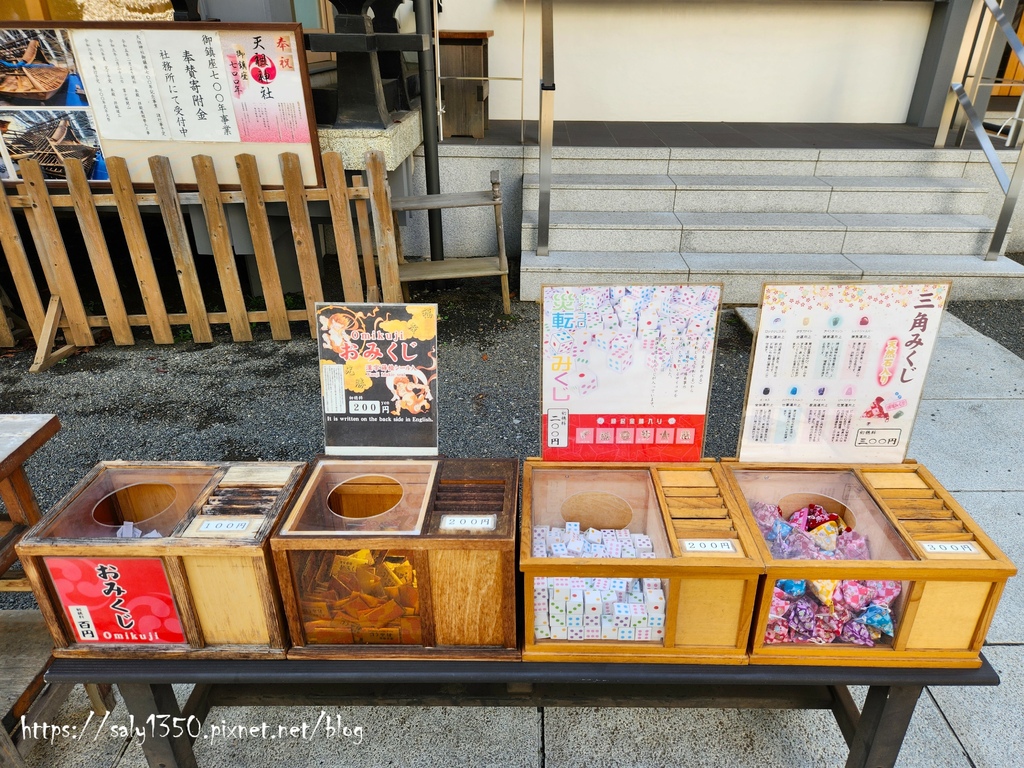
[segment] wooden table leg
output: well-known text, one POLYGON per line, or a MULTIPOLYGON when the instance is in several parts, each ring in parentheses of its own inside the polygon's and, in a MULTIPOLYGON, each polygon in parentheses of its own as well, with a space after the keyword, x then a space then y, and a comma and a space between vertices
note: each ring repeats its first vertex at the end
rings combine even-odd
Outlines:
POLYGON ((6 478, 0 481, 0 497, 6 506, 8 514, 13 522, 29 526, 34 525, 40 518, 40 511, 36 500, 24 471, 24 467, 18 467, 6 478))
POLYGON ((26 764, 24 759, 13 743, 10 737, 4 728, 0 728, 0 768, 25 768, 26 764))
POLYGON ((846 768, 891 768, 895 764, 923 686, 870 686, 850 747, 850 752, 846 768))
POLYGON ((91 704, 93 711, 97 716, 101 717, 112 711, 116 705, 116 701, 113 694, 112 684, 85 684, 84 687, 91 704))
POLYGON ((134 716, 135 728, 145 728, 145 739, 141 745, 150 768, 198 768, 194 753, 186 734, 180 737, 161 736, 162 714, 176 719, 182 716, 171 684, 119 684, 118 689, 129 713, 134 716))

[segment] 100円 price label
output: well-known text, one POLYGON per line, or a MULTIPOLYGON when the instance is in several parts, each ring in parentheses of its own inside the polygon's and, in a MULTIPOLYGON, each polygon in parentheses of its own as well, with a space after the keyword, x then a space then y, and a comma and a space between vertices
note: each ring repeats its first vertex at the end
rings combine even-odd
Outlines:
POLYGON ((250 521, 246 520, 229 520, 220 519, 216 520, 205 520, 200 525, 199 530, 205 532, 243 532, 247 530, 250 521))
POLYGON ((464 515, 446 514, 441 517, 439 528, 442 531, 494 531, 496 528, 496 515, 464 515))

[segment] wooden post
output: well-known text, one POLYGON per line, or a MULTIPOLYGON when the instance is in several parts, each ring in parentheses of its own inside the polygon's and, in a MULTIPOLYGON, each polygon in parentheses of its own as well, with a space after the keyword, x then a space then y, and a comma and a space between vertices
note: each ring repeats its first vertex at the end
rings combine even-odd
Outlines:
POLYGON ((364 300, 350 206, 343 162, 340 153, 331 152, 323 154, 323 161, 326 185, 328 192, 340 270, 344 291, 345 301, 358 303, 364 300))
POLYGON ((154 342, 158 344, 171 344, 174 340, 142 222, 135 193, 125 160, 119 157, 108 157, 106 162, 111 185, 129 251, 154 342))
POLYGON ((194 342, 212 343, 212 334, 204 299, 178 198, 170 162, 166 156, 149 157, 149 163, 157 196, 185 305, 194 342))
POLYGON ((317 338, 318 330, 314 303, 323 301, 323 293, 311 222, 309 216, 308 205, 298 157, 295 153, 283 153, 280 157, 288 209, 302 284, 311 337, 317 338))
POLYGON ((235 158, 240 178, 248 223, 273 339, 286 340, 291 339, 291 334, 273 242, 265 207, 265 202, 255 155, 241 154, 235 158))
POLYGON ((45 313, 37 286, 33 275, 6 191, 0 190, 0 247, 6 256, 17 293, 21 302, 27 323, 36 341, 40 340, 42 327, 45 317, 45 313))
POLYGON ((399 273, 390 191, 387 182, 383 152, 373 151, 365 154, 366 175, 370 194, 370 204, 372 211, 383 297, 383 301, 389 303, 402 303, 403 297, 399 273))
POLYGON ((83 165, 79 159, 73 158, 64 161, 70 194, 79 223, 114 342, 118 345, 131 345, 135 342, 120 289, 83 165))
POLYGON ((31 221, 33 233, 41 259, 45 258, 49 268, 48 279, 51 275, 55 283, 50 286, 51 294, 61 296, 61 302, 70 324, 70 341, 79 346, 91 346, 95 343, 62 237, 39 164, 33 160, 22 160, 19 166, 24 183, 24 188, 32 203, 33 216, 31 221))
POLYGON ((235 264, 235 259, 212 158, 204 155, 197 155, 192 159, 209 235, 233 340, 238 341, 252 341, 252 334, 238 274, 235 264))

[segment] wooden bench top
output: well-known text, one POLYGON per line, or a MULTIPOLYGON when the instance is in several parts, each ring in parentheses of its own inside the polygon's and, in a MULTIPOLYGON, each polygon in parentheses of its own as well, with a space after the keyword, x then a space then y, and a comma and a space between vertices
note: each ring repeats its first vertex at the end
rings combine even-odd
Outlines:
POLYGON ((52 414, 0 414, 0 479, 8 477, 30 456, 59 431, 60 425, 58 418, 52 414))

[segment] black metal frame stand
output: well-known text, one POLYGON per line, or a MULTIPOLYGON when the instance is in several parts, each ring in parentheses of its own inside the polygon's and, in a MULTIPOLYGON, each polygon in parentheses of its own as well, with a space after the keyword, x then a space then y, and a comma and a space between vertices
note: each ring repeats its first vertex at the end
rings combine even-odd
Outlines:
MULTIPOLYGON (((190 717, 202 722, 212 706, 297 705, 337 706, 380 705, 467 706, 579 706, 830 709, 850 749, 846 768, 894 766, 920 694, 925 685, 997 686, 1000 677, 986 660, 975 670, 774 666, 736 666, 441 661, 318 661, 116 660, 56 659, 45 677, 49 682, 116 683, 135 723, 145 723, 150 716, 190 717), (184 709, 178 707, 171 685, 188 682, 196 685, 184 709), (863 708, 857 707, 847 688, 852 684, 870 687, 863 708)), ((142 748, 151 767, 196 768, 192 736, 148 733, 142 748)))

